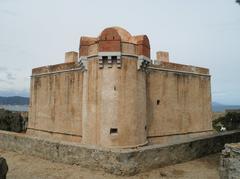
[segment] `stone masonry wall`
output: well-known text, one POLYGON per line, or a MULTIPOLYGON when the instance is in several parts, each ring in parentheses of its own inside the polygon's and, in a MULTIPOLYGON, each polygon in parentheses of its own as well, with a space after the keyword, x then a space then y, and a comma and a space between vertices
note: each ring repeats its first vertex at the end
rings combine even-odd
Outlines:
MULTIPOLYGON (((148 119, 147 117, 148 137, 154 143, 165 143, 165 141, 160 138, 164 136, 174 135, 194 133, 204 132, 208 132, 212 130, 212 120, 211 101, 210 76, 207 74, 195 74, 199 71, 204 69, 195 69, 196 72, 181 72, 180 66, 177 66, 179 71, 158 70, 157 68, 153 70, 149 67, 149 72, 147 78, 147 95, 148 119)), ((184 65, 182 68, 186 68, 184 65)))
POLYGON ((222 133, 187 141, 183 143, 176 143, 169 145, 154 145, 136 148, 137 149, 127 149, 123 150, 117 149, 107 149, 87 146, 75 143, 51 141, 12 132, 0 131, 0 148, 4 150, 11 150, 20 153, 31 155, 58 162, 78 165, 92 169, 104 170, 107 172, 118 175, 134 175, 140 172, 172 164, 188 161, 213 153, 220 152, 223 148, 225 143, 237 142, 240 141, 240 130, 234 131, 222 133))

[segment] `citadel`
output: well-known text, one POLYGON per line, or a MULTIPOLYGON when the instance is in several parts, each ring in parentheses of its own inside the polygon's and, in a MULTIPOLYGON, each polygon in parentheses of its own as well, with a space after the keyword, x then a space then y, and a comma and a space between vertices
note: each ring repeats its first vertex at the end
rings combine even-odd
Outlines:
POLYGON ((173 63, 169 60, 168 52, 157 52, 156 59, 152 60, 150 56, 150 42, 146 35, 133 36, 125 30, 119 27, 111 27, 103 30, 98 37, 80 37, 79 52, 66 52, 65 57, 65 63, 45 66, 32 69, 31 84, 31 92, 29 114, 29 121, 27 133, 32 136, 57 140, 74 142, 106 148, 131 148, 154 144, 163 144, 204 135, 212 132, 211 115, 211 95, 209 70, 205 68, 173 63))

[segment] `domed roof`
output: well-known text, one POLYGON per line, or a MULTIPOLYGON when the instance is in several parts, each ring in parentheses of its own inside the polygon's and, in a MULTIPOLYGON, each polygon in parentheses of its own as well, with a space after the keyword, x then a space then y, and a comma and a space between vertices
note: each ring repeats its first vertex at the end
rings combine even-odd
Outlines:
POLYGON ((81 37, 80 41, 79 52, 79 56, 89 56, 94 54, 97 52, 121 52, 130 54, 143 55, 150 58, 150 45, 148 37, 145 35, 141 35, 133 36, 126 30, 120 27, 108 27, 103 30, 97 38, 93 37, 81 37), (92 46, 93 44, 97 44, 97 46, 92 46))
POLYGON ((107 36, 111 35, 116 36, 118 36, 114 38, 117 39, 115 38, 120 38, 119 40, 126 42, 130 42, 132 41, 132 37, 130 33, 126 30, 120 27, 110 27, 105 29, 101 32, 101 33, 99 37, 99 38, 103 40, 105 38, 106 40, 107 36))

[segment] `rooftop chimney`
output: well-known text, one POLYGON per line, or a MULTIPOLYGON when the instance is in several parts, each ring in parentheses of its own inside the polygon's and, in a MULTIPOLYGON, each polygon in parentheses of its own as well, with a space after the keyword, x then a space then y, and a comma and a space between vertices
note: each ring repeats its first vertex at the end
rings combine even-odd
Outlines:
POLYGON ((78 58, 78 53, 73 51, 69 51, 71 52, 66 52, 65 55, 65 63, 73 62, 77 62, 78 58))
POLYGON ((169 62, 169 53, 167 52, 162 51, 158 51, 156 54, 157 58, 157 61, 160 62, 169 62))

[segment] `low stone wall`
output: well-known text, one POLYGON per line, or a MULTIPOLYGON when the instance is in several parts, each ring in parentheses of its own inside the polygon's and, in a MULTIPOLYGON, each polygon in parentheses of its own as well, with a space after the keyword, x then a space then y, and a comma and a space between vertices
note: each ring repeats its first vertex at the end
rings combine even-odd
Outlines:
POLYGON ((219 170, 220 174, 220 178, 223 179, 239 179, 240 177, 240 143, 235 143, 231 144, 227 144, 226 143, 225 148, 222 152, 220 164, 220 168, 219 170))
POLYGON ((36 156, 53 161, 78 165, 92 169, 102 169, 107 172, 119 175, 133 175, 139 172, 168 165, 187 161, 213 153, 220 152, 223 148, 225 143, 230 143, 240 141, 240 130, 216 134, 215 134, 186 141, 182 143, 176 143, 169 145, 154 145, 142 147, 134 149, 106 149, 83 145, 77 143, 73 143, 54 141, 46 140, 34 137, 27 136, 26 134, 21 134, 10 132, 0 131, 0 149, 9 150, 17 152, 36 156))

